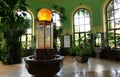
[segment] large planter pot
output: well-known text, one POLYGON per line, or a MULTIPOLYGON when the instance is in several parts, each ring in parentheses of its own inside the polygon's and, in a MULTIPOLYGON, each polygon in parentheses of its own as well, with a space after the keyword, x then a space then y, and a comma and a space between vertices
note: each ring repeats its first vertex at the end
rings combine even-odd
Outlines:
POLYGON ((83 55, 85 56, 76 56, 75 58, 77 62, 82 63, 87 63, 89 58, 87 55, 83 55))

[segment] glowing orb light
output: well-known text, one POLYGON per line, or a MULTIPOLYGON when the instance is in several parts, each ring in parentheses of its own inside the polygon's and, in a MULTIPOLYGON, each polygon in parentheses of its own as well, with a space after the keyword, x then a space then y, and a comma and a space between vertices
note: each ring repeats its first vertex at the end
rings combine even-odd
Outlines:
POLYGON ((42 9, 38 11, 38 20, 41 21, 51 21, 52 17, 52 15, 51 11, 45 8, 42 8, 42 9))

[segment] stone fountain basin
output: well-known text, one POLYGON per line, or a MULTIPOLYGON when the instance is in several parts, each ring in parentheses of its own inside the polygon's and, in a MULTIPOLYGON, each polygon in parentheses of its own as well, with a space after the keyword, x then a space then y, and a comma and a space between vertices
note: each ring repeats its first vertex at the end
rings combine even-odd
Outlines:
POLYGON ((39 60, 34 59, 34 56, 29 56, 24 58, 25 62, 25 66, 29 73, 35 76, 36 77, 41 77, 52 76, 50 77, 54 76, 58 71, 59 73, 59 71, 63 65, 63 62, 64 56, 56 55, 53 59, 39 60))

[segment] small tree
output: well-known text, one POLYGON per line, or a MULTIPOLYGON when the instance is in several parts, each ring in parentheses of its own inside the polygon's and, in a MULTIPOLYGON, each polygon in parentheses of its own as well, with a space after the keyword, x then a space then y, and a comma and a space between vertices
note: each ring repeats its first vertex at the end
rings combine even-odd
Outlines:
POLYGON ((61 28, 60 26, 58 30, 55 23, 53 26, 53 32, 54 38, 53 36, 54 39, 53 44, 55 51, 57 51, 58 54, 57 47, 57 38, 61 39, 63 30, 63 29, 62 25, 61 28))
POLYGON ((28 10, 26 10, 27 3, 26 5, 25 0, 0 0, 0 6, 1 4, 0 9, 0 29, 3 34, 4 40, 5 38, 5 44, 6 42, 5 46, 4 57, 2 59, 3 62, 9 64, 13 64, 22 62, 21 61, 21 43, 20 38, 25 32, 29 25, 29 20, 25 18, 26 14, 26 13, 23 12, 28 10), (21 11, 23 13, 19 14, 17 13, 17 10, 21 11))

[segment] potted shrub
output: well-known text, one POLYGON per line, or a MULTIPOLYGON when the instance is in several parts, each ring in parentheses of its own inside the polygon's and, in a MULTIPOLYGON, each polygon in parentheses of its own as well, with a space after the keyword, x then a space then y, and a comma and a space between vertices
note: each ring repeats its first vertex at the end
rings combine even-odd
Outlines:
POLYGON ((91 53, 92 55, 91 48, 91 47, 89 43, 85 43, 87 44, 82 44, 75 46, 74 44, 71 48, 70 46, 70 54, 75 54, 77 56, 75 57, 77 61, 83 63, 87 63, 88 59, 90 55, 91 53))

